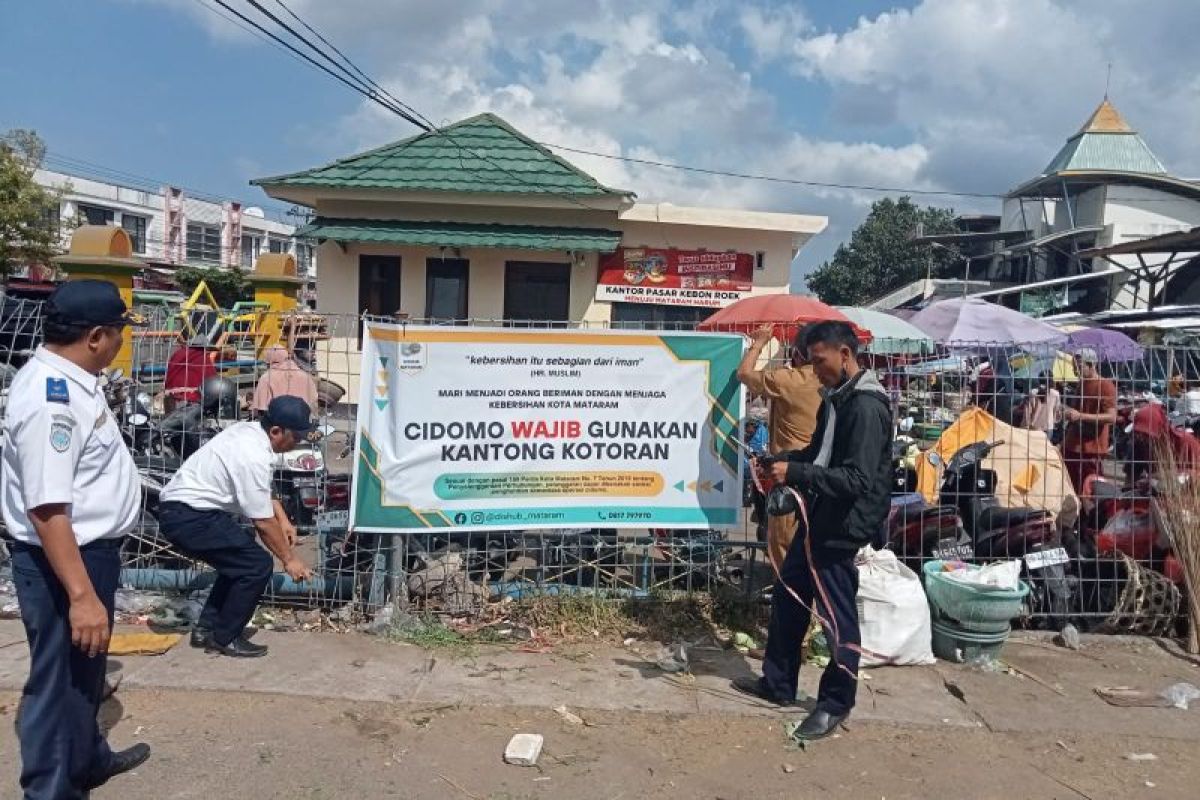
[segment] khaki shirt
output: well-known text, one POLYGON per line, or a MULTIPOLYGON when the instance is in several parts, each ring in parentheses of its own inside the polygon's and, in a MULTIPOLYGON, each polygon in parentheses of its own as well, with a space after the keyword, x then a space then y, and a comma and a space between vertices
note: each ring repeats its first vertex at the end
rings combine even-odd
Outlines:
POLYGON ((807 365, 799 368, 788 366, 751 372, 744 382, 750 394, 764 397, 770 402, 769 428, 769 449, 772 454, 804 448, 810 443, 817 423, 817 416, 822 399, 820 393, 821 385, 811 366, 807 365))

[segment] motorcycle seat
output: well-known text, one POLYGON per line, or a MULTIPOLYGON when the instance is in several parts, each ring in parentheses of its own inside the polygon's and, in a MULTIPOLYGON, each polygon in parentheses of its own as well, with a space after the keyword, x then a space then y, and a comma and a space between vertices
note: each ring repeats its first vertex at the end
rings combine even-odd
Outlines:
POLYGON ((1042 509, 1022 508, 1012 508, 995 506, 982 510, 977 517, 977 526, 980 530, 987 531, 1013 527, 1023 524, 1031 520, 1045 516, 1046 512, 1042 509))

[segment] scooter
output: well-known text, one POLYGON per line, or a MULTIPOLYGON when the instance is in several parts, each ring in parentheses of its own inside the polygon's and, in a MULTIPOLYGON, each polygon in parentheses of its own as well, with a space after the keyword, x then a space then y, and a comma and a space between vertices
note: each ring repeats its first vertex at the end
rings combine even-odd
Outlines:
POLYGON ((931 506, 926 504, 924 496, 917 491, 917 477, 915 471, 906 464, 909 442, 898 440, 893 444, 893 479, 891 505, 886 526, 886 547, 894 551, 898 558, 919 574, 923 562, 928 559, 967 560, 974 557, 974 546, 960 522, 957 506, 942 504, 931 506))
MULTIPOLYGON (((1065 622, 1073 592, 1067 569, 1071 560, 1050 513, 1042 509, 1002 507, 995 495, 998 480, 995 471, 983 467, 982 463, 993 450, 1005 442, 999 441, 993 443, 979 442, 962 447, 945 466, 940 495, 942 505, 954 505, 974 546, 975 558, 984 560, 1017 559, 1022 560, 1022 574, 1031 587, 1030 606, 1034 613, 1049 614, 1057 622, 1065 622)), ((932 452, 929 457, 934 466, 940 466, 941 458, 932 452)))

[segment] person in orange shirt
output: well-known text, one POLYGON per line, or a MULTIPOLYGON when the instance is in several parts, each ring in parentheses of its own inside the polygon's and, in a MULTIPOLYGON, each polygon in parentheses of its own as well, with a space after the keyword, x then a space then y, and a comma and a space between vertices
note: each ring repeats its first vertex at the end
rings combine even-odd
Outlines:
POLYGON ((1076 353, 1077 368, 1080 376, 1079 394, 1063 412, 1067 425, 1063 448, 1063 456, 1067 472, 1073 482, 1076 492, 1082 492, 1085 480, 1091 475, 1103 475, 1103 459, 1108 455, 1110 430, 1117 419, 1116 405, 1117 389, 1113 381, 1102 378, 1098 371, 1098 357, 1095 350, 1084 348, 1076 353))
MULTIPOLYGON (((811 441, 821 403, 820 382, 807 362, 805 348, 801 345, 806 328, 798 332, 792 346, 790 364, 776 368, 758 369, 757 365, 766 346, 774 336, 772 325, 765 325, 754 332, 751 344, 737 370, 737 378, 752 395, 763 397, 769 401, 768 433, 768 451, 773 454, 806 448, 811 441)), ((795 532, 795 518, 790 516, 771 516, 768 526, 768 550, 775 564, 782 564, 795 532)))

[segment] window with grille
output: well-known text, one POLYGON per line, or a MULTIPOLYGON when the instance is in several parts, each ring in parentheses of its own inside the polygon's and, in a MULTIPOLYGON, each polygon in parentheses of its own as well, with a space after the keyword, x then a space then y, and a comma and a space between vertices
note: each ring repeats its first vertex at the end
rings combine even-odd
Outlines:
POLYGON ((197 223, 187 223, 186 252, 188 261, 194 261, 217 264, 221 263, 221 253, 222 247, 220 226, 197 223))
POLYGON ((132 247, 135 253, 146 253, 146 234, 148 221, 146 217, 123 213, 121 221, 121 225, 131 239, 132 247))
POLYGON ((110 225, 114 223, 114 210, 103 207, 77 203, 77 214, 84 220, 85 224, 92 225, 110 225))
POLYGON ((244 234, 241 237, 240 247, 241 249, 241 268, 248 270, 253 269, 255 262, 261 251, 261 236, 253 234, 244 234))

